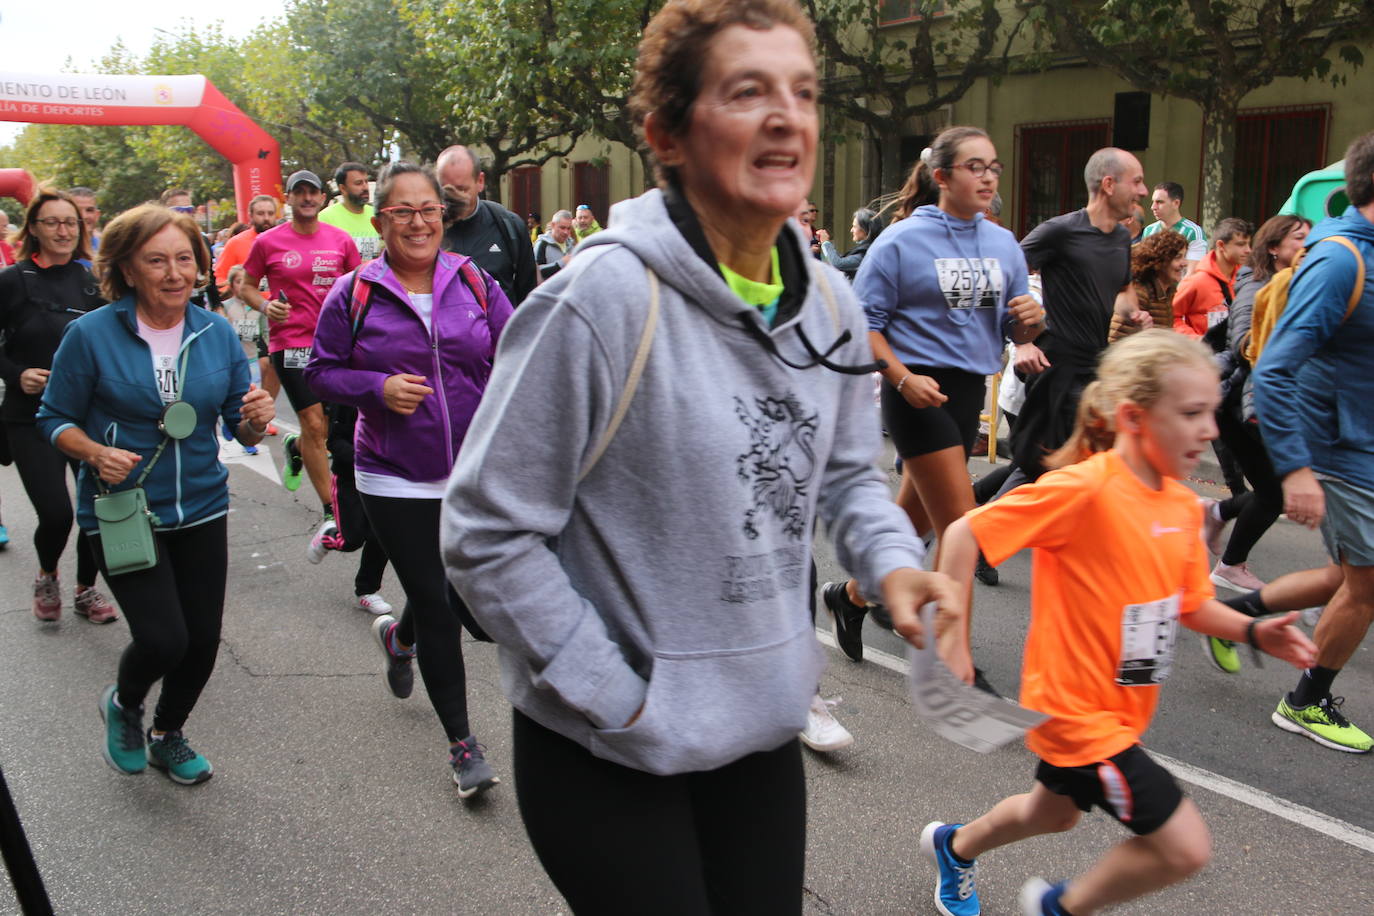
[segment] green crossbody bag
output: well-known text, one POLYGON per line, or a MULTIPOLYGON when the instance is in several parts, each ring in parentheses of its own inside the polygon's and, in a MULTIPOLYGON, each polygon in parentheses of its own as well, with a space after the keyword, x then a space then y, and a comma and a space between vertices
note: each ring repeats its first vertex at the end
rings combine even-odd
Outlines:
MULTIPOLYGON (((155 528, 161 522, 149 508, 146 493, 142 485, 160 458, 169 441, 185 439, 194 432, 197 418, 195 408, 190 404, 179 399, 179 392, 176 400, 166 405, 158 422, 163 438, 154 454, 131 488, 111 492, 97 474, 95 483, 100 491, 94 498, 93 507, 100 537, 100 545, 109 575, 118 575, 148 569, 157 565, 159 556, 155 528)), ((185 378, 189 344, 183 351, 178 378, 185 378)))

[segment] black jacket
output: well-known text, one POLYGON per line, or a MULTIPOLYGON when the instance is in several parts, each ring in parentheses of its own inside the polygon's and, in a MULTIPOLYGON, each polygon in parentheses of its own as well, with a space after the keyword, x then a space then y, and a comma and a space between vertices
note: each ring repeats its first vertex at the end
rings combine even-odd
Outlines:
POLYGON ((456 222, 446 227, 442 244, 445 250, 470 257, 480 267, 497 280, 513 306, 518 306, 536 285, 536 271, 532 245, 524 221, 501 205, 481 199, 472 217, 456 222))
POLYGON ((59 266, 40 267, 29 258, 0 270, 0 335, 4 338, 0 351, 0 374, 5 384, 5 397, 0 409, 0 418, 6 422, 32 424, 42 396, 23 393, 20 384, 20 373, 29 368, 49 369, 68 322, 104 304, 96 281, 86 267, 74 260, 59 266))

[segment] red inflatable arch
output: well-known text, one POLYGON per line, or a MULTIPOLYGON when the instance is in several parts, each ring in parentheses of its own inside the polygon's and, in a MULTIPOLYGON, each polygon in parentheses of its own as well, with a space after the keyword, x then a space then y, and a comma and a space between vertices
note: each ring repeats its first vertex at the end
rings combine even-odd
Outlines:
POLYGON ((36 123, 99 125, 183 125, 193 130, 233 165, 236 204, 240 221, 248 221, 248 203, 255 195, 266 194, 282 199, 280 153, 279 144, 202 76, 62 74, 46 75, 0 72, 0 120, 36 123))
POLYGON ((27 170, 19 168, 0 169, 0 197, 14 197, 22 206, 27 206, 32 197, 37 185, 31 174, 27 170))

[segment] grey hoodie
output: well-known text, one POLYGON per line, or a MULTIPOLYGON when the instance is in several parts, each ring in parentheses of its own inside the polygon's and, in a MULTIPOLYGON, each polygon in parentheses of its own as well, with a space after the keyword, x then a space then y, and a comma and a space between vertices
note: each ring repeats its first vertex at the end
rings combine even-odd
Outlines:
POLYGON ((870 376, 788 368, 740 326, 742 315, 772 337, 781 353, 796 364, 811 362, 796 333, 798 324, 822 353, 847 329, 852 339, 828 357, 837 364, 870 362, 865 320, 841 274, 810 259, 809 288, 799 312, 771 330, 693 249, 670 219, 660 191, 616 205, 610 228, 587 239, 572 264, 526 299, 503 333, 491 378, 450 480, 441 527, 448 577, 501 648, 503 690, 515 706, 537 722, 583 745, 598 757, 657 775, 714 769, 753 752, 776 748, 801 731, 824 663, 808 613, 813 518, 820 513, 843 563, 871 596, 888 572, 921 564, 921 546, 874 465, 881 441, 870 376), (622 425, 590 475, 577 476, 619 402, 646 320, 647 266, 661 279, 661 312, 647 364, 622 425), (816 284, 823 272, 839 308, 832 313, 816 284))

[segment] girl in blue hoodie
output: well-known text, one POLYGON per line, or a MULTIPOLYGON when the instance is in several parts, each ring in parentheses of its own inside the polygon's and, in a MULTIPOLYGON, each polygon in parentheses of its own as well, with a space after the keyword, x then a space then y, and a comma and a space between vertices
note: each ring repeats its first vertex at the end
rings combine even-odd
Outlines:
MULTIPOLYGON (((975 504, 966 468, 985 398, 985 377, 999 370, 1006 338, 1021 344, 1035 339, 1043 328, 1043 311, 1028 294, 1026 262, 1012 233, 984 219, 996 193, 1003 167, 987 134, 977 127, 953 127, 942 132, 925 152, 899 197, 899 218, 873 245, 855 277, 854 291, 866 314, 874 356, 887 363, 881 397, 882 418, 902 460, 903 472, 898 502, 923 536, 933 529, 936 536, 975 504)), ((823 595, 836 620, 837 641, 855 661, 862 657, 860 633, 865 606, 855 581, 827 585, 823 595)))

